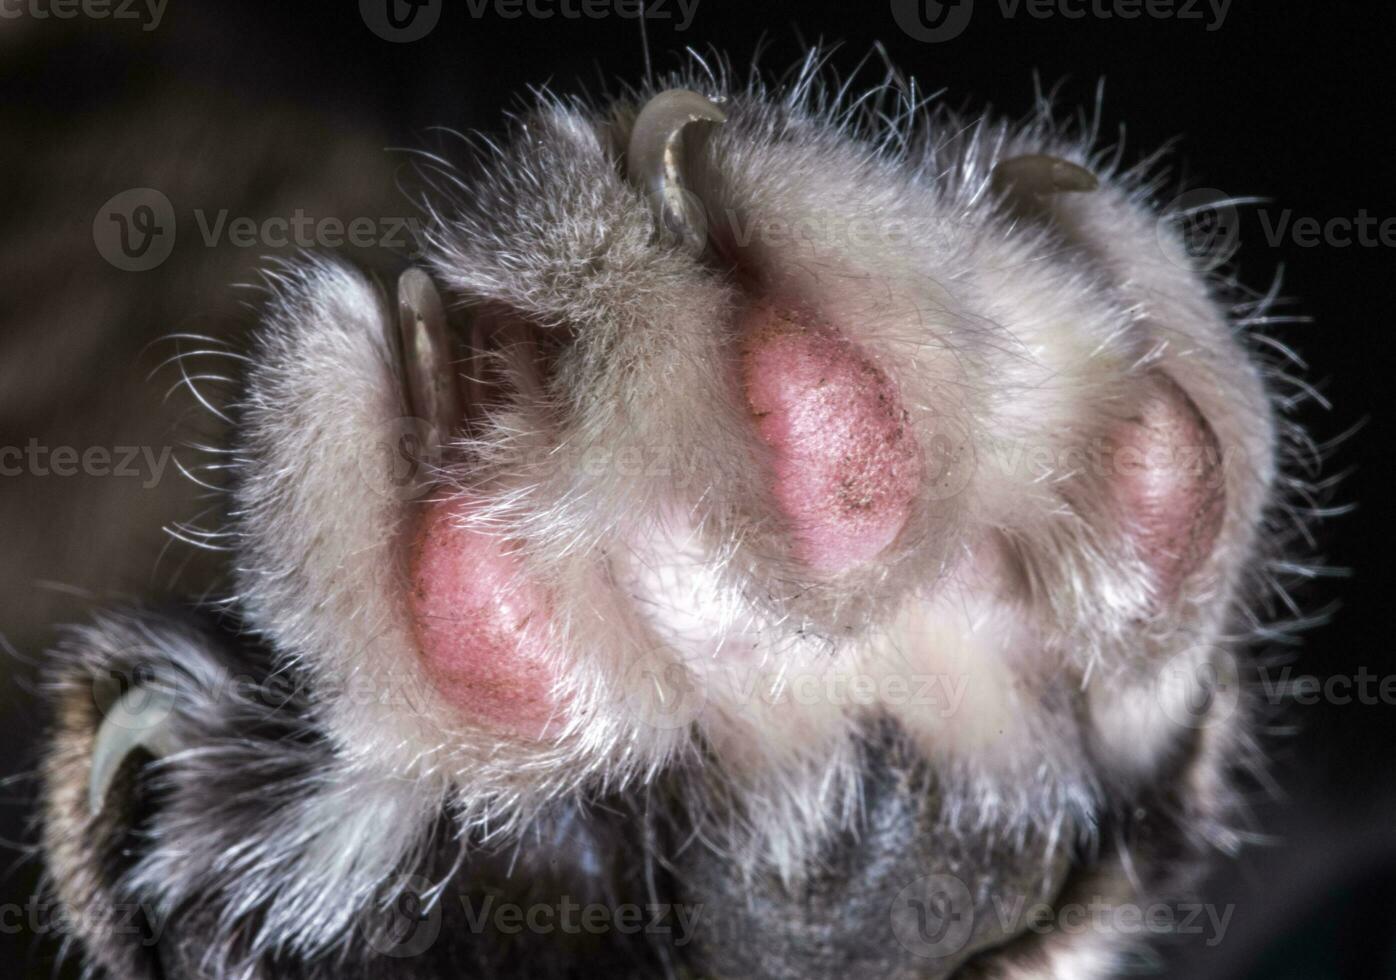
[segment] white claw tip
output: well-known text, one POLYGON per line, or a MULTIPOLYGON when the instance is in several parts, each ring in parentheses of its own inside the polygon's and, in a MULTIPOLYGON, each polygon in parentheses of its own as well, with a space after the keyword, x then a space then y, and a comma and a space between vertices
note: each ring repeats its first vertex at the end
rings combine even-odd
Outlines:
POLYGON ((130 688, 108 710, 99 727, 94 741, 89 782, 89 811, 94 816, 101 814, 110 787, 127 758, 137 749, 142 749, 159 758, 174 753, 179 747, 171 728, 170 721, 175 709, 175 698, 169 691, 137 685, 130 688))
POLYGON ((632 128, 626 155, 626 168, 632 182, 647 194, 663 226, 678 235, 693 251, 701 251, 706 246, 706 223, 701 203, 689 189, 685 166, 685 132, 695 125, 721 125, 727 117, 713 101, 691 90, 671 89, 653 96, 641 109, 632 128))

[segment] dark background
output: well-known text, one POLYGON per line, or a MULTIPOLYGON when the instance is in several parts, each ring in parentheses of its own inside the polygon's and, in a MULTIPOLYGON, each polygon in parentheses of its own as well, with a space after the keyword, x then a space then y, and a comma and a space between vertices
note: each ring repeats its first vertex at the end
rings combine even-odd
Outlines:
MULTIPOLYGON (((725 52, 743 71, 757 49, 768 72, 785 70, 815 41, 842 42, 831 62, 847 73, 879 42, 894 64, 955 104, 986 105, 1015 117, 1030 109, 1036 71, 1047 85, 1061 81, 1060 103, 1093 106, 1097 81, 1105 79, 1104 133, 1127 125, 1127 161, 1181 136, 1176 160, 1191 183, 1269 199, 1270 218, 1286 207, 1299 217, 1391 220, 1395 238, 1396 8, 1386 4, 1284 3, 1234 0, 1217 29, 1205 4, 1200 18, 1103 18, 1089 13, 1080 19, 1004 16, 998 0, 979 0, 965 32, 941 43, 920 42, 899 29, 888 0, 748 2, 700 0, 690 28, 677 31, 678 9, 671 0, 648 26, 655 68, 675 67, 685 47, 725 52)), ((546 84, 563 93, 642 75, 645 60, 635 19, 503 17, 489 4, 478 18, 465 1, 448 2, 431 34, 416 43, 389 44, 368 29, 355 3, 232 4, 226 0, 170 0, 159 29, 144 33, 136 23, 0 21, 0 98, 14 123, 0 138, 9 154, 45 153, 39 142, 107 115, 131 93, 169 92, 258 111, 308 111, 347 132, 380 134, 384 145, 418 145, 429 126, 493 130, 525 86, 546 84)), ((1396 704, 1320 704, 1288 707, 1289 729, 1268 741, 1275 786, 1253 800, 1262 841, 1217 874, 1205 897, 1234 911, 1225 940, 1210 949, 1197 939, 1165 944, 1161 965, 1165 976, 1197 978, 1396 978, 1396 781, 1391 760, 1396 704)), ((1239 267, 1243 281, 1263 290, 1281 267, 1291 312, 1314 320, 1275 329, 1311 366, 1308 375, 1334 406, 1305 405, 1301 418, 1320 443, 1362 425, 1330 458, 1328 473, 1352 470, 1333 498, 1359 507, 1318 529, 1319 553, 1351 577, 1322 579, 1300 596, 1306 612, 1333 608, 1331 622, 1309 631, 1290 655, 1296 675, 1396 674, 1388 637, 1396 605, 1387 597, 1392 420, 1386 402, 1396 384, 1391 341, 1395 251, 1389 245, 1270 243, 1254 210, 1242 210, 1239 267)), ((24 595, 0 596, 0 629, 18 649, 0 716, 5 774, 0 836, 16 845, 26 842, 35 734, 44 716, 25 677, 48 634, 22 625, 24 595)), ((0 936, 15 952, 0 957, 0 976, 50 976, 50 948, 12 930, 0 936)), ((0 901, 24 903, 34 891, 34 864, 18 846, 0 901)), ((27 301, 13 270, 0 268, 0 309, 27 301)), ((0 549, 6 562, 26 562, 16 529, 0 523, 0 549)), ((46 205, 90 223, 92 209, 57 192, 46 205)), ((23 346, 0 339, 0 356, 24 356, 23 346)), ((25 205, 0 190, 0 208, 25 205)), ((58 521, 45 532, 61 541, 66 526, 58 521)))

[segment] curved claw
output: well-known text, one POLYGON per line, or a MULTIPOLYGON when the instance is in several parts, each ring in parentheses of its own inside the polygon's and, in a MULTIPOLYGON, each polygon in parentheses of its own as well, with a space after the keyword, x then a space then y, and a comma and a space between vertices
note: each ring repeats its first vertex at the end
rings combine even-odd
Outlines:
POLYGON ((642 108, 632 128, 626 155, 626 166, 630 179, 648 195, 659 219, 666 228, 678 235, 687 247, 696 254, 703 252, 707 242, 707 225, 701 203, 688 188, 684 173, 687 133, 694 126, 701 135, 711 126, 725 123, 726 115, 711 100, 691 90, 671 89, 655 95, 642 108))
POLYGON ((137 685, 132 687, 116 701, 106 713, 95 737, 89 780, 89 811, 95 816, 101 813, 112 783, 127 758, 139 748, 159 758, 172 754, 181 747, 170 725, 175 706, 174 695, 165 690, 137 685))
POLYGON ((991 177, 992 188, 996 195, 1006 198, 1021 206, 1038 208, 1042 197, 1064 192, 1089 192, 1098 189, 1099 183, 1095 175, 1084 167, 1061 158, 1039 154, 1014 157, 1000 162, 994 168, 991 177))
POLYGON ((430 277, 420 268, 412 267, 402 273, 397 282, 398 322, 402 376, 410 412, 427 423, 432 447, 443 445, 463 420, 464 409, 454 366, 446 313, 440 296, 430 277))

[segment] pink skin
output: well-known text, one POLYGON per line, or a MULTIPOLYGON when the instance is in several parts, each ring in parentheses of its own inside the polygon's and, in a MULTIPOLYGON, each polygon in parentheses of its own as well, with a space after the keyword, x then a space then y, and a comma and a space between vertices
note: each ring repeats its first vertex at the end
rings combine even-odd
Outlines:
POLYGON ((796 557, 818 571, 832 574, 851 569, 876 557, 895 539, 907 521, 922 482, 923 463, 893 381, 849 341, 813 316, 759 305, 749 312, 744 325, 743 381, 747 400, 760 436, 773 453, 773 495, 793 527, 796 557))
POLYGON ((440 502, 427 505, 412 551, 409 603, 415 633, 426 670, 442 695, 472 721, 508 734, 533 738, 545 736, 559 711, 553 687, 555 679, 547 654, 545 625, 549 616, 549 600, 543 589, 523 576, 521 564, 501 540, 477 530, 459 526, 459 505, 440 502))
POLYGON ((1211 427, 1187 394, 1169 377, 1158 373, 1151 379, 1149 391, 1136 417, 1121 424, 1111 440, 1113 464, 1109 475, 1116 506, 1124 518, 1126 532, 1153 571, 1156 599, 1161 606, 1176 599, 1185 579, 1204 564, 1214 548, 1226 510, 1219 445, 1211 427))

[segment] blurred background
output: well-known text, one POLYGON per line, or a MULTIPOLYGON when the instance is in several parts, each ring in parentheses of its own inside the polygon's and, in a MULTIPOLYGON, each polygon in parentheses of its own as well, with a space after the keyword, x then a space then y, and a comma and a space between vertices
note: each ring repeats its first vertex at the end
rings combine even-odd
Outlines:
MULTIPOLYGON (((217 559, 161 532, 171 519, 216 528, 215 502, 177 472, 185 443, 219 438, 219 422, 200 406, 169 357, 204 345, 168 334, 204 334, 236 343, 248 326, 242 290, 267 255, 291 255, 298 233, 265 234, 267 218, 304 216, 308 236, 326 246, 350 236, 323 221, 370 218, 371 233, 343 246, 371 262, 414 212, 396 185, 406 159, 384 149, 432 144, 431 127, 494 130, 528 85, 594 92, 644 73, 644 50, 630 5, 599 0, 391 0, 334 3, 257 5, 215 0, 0 0, 0 646, 0 871, 0 976, 52 977, 63 930, 30 909, 36 890, 31 804, 43 707, 32 678, 57 625, 119 598, 197 594, 217 584, 217 559)), ((795 65, 811 42, 841 42, 831 65, 847 74, 880 43, 891 62, 949 102, 1019 115, 1032 108, 1035 72, 1065 106, 1092 106, 1104 78, 1103 133, 1122 133, 1129 163, 1178 138, 1175 165, 1188 184, 1266 200, 1240 210, 1237 262, 1243 282, 1264 291, 1281 268, 1287 313, 1313 322, 1277 325, 1276 334, 1305 358, 1320 396, 1302 407, 1301 419, 1320 444, 1360 427, 1329 459, 1329 474, 1352 470, 1333 498, 1358 508, 1317 528, 1313 553, 1350 577, 1321 577, 1297 597, 1316 623, 1292 649, 1271 650, 1270 685, 1314 677, 1323 693, 1287 705, 1268 741, 1273 784, 1255 789, 1257 844, 1209 881, 1204 898, 1228 925, 1163 943, 1156 975, 1201 980, 1396 978, 1396 687, 1388 592, 1392 424, 1388 403, 1396 381, 1389 296, 1396 269, 1396 7, 1224 0, 868 0, 857 5, 816 0, 653 0, 646 27, 656 70, 677 66, 685 48, 723 51, 743 70, 756 54, 772 74, 795 65)), ((184 361, 191 383, 216 403, 227 386, 215 365, 184 361)), ((882 55, 874 55, 863 79, 879 80, 882 55)))

